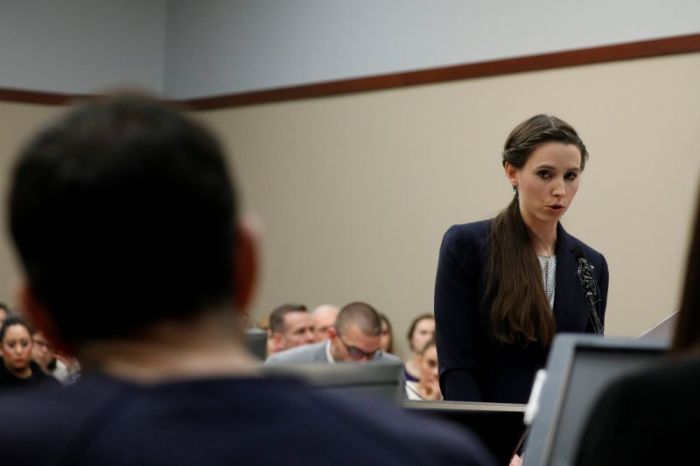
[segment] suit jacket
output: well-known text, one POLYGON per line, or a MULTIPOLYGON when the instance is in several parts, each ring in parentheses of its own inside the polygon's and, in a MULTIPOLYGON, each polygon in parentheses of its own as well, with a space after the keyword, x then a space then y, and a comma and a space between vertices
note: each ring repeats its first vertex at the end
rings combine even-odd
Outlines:
POLYGON ((685 359, 667 361, 661 366, 628 376, 615 383, 604 392, 592 411, 583 435, 576 464, 580 466, 622 466, 626 465, 645 466, 696 464, 698 452, 697 444, 700 437, 700 358, 696 355, 685 359))
MULTIPOLYGON (((305 345, 293 348, 271 355, 265 362, 266 365, 281 364, 313 363, 329 363, 326 352, 326 347, 327 341, 305 345)), ((379 356, 372 361, 381 362, 390 362, 401 361, 397 356, 387 353, 381 352, 379 356)))
MULTIPOLYGON (((491 220, 478 222, 452 226, 444 236, 440 250, 435 290, 436 335, 441 389, 445 399, 454 400, 523 403, 527 401, 536 371, 545 365, 548 349, 537 343, 532 343, 525 347, 498 343, 490 336, 490 300, 485 298, 485 265, 488 257, 491 220)), ((602 255, 567 233, 559 223, 557 228, 556 259, 556 284, 553 310, 557 332, 592 332, 589 322, 590 307, 576 273, 578 263, 573 251, 577 246, 594 267, 594 275, 599 287, 601 300, 597 305, 598 316, 603 323, 607 297, 608 277, 607 263, 602 255)))

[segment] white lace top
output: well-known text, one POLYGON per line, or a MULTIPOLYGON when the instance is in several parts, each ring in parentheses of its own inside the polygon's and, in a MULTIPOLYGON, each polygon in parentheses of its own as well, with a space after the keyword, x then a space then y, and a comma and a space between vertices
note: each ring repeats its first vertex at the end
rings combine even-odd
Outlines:
POLYGON ((555 292, 556 262, 556 256, 538 256, 539 261, 542 269, 542 281, 544 285, 545 294, 551 308, 553 308, 555 292))

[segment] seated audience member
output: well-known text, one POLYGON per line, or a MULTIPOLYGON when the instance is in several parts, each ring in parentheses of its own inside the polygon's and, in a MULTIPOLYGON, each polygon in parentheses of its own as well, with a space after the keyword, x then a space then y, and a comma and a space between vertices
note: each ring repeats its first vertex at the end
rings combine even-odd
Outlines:
POLYGON ((324 304, 315 308, 312 312, 314 323, 315 342, 325 341, 329 338, 328 333, 328 329, 335 324, 335 321, 340 310, 335 305, 324 304))
POLYGON ((263 378, 256 375, 257 364, 244 350, 241 312, 251 299, 256 273, 255 238, 236 214, 235 190, 219 144, 204 128, 164 104, 144 98, 124 96, 87 102, 41 131, 24 149, 12 175, 9 206, 10 229, 26 279, 17 296, 22 308, 57 347, 78 355, 84 368, 80 382, 65 388, 44 387, 0 397, 0 450, 3 464, 22 465, 69 464, 74 465, 304 465, 493 464, 470 433, 415 418, 388 406, 319 393, 293 378, 263 378), (312 438, 315 448, 305 447, 312 438))
POLYGON ((381 320, 381 331, 380 346, 383 352, 388 353, 393 353, 393 329, 390 321, 386 315, 380 312, 379 316, 381 320))
POLYGON ((398 357, 383 352, 380 347, 381 331, 381 323, 378 312, 368 304, 360 302, 353 302, 343 307, 339 313, 334 326, 329 328, 329 340, 293 349, 274 355, 266 360, 266 364, 314 363, 357 362, 380 361, 398 361, 398 357))
POLYGON ((256 326, 262 330, 268 331, 270 326, 270 317, 271 316, 267 315, 259 319, 256 326))
POLYGON ((603 394, 590 414, 583 436, 576 464, 582 466, 669 465, 694 464, 700 435, 700 278, 700 197, 698 204, 681 302, 670 357, 658 367, 625 377, 611 385, 603 394))
POLYGON ((434 337, 425 345, 419 353, 419 357, 420 381, 406 381, 406 392, 408 400, 441 400, 442 398, 439 386, 438 363, 436 345, 434 337))
POLYGON ((426 313, 418 316, 412 322, 408 330, 407 337, 411 354, 409 358, 405 363, 406 381, 418 381, 420 378, 420 357, 419 353, 426 343, 435 337, 435 324, 434 315, 426 313))
POLYGON ((4 303, 0 303, 0 326, 1 326, 5 319, 9 317, 11 314, 9 307, 4 303))
POLYGON ((313 318, 304 305, 298 304, 285 304, 273 310, 270 315, 269 324, 268 337, 270 341, 268 348, 268 354, 272 354, 295 347, 308 344, 314 342, 314 333, 313 318))
POLYGON ((35 331, 32 335, 32 341, 33 345, 32 352, 32 358, 46 374, 52 376, 64 385, 69 379, 70 374, 65 363, 57 358, 55 351, 52 344, 48 340, 41 331, 35 331))
POLYGON ((270 355, 274 353, 274 346, 269 329, 270 327, 269 322, 270 324, 270 316, 269 314, 259 319, 257 326, 262 330, 266 332, 267 336, 266 355, 270 355))
POLYGON ((0 366, 0 391, 15 388, 35 386, 48 380, 55 382, 53 378, 44 373, 38 364, 32 360, 32 351, 33 345, 30 326, 21 317, 8 317, 0 329, 0 341, 2 345, 2 362, 0 366))

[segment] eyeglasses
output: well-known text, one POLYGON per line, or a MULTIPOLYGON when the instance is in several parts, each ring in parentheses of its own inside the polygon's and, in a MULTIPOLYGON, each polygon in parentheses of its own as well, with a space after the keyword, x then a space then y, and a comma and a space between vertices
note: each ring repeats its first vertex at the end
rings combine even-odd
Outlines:
POLYGON ((381 348, 371 352, 367 352, 361 349, 354 346, 350 345, 344 341, 342 337, 338 333, 338 338, 342 343, 345 347, 351 359, 356 360, 366 359, 367 360, 372 360, 378 357, 381 352, 381 348))
POLYGON ((49 342, 41 340, 35 339, 34 338, 33 343, 39 347, 49 350, 51 350, 54 348, 53 347, 49 342))

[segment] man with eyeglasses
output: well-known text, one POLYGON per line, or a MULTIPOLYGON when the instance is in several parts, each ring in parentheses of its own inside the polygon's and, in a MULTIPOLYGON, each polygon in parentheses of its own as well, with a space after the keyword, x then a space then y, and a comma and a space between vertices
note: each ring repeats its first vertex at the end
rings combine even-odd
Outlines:
POLYGON ((382 352, 380 348, 381 326, 381 321, 377 312, 371 305, 361 302, 352 302, 342 308, 336 320, 335 325, 328 329, 329 339, 318 343, 295 348, 275 354, 266 360, 266 364, 326 363, 347 362, 365 363, 371 361, 401 361, 397 356, 382 352))

